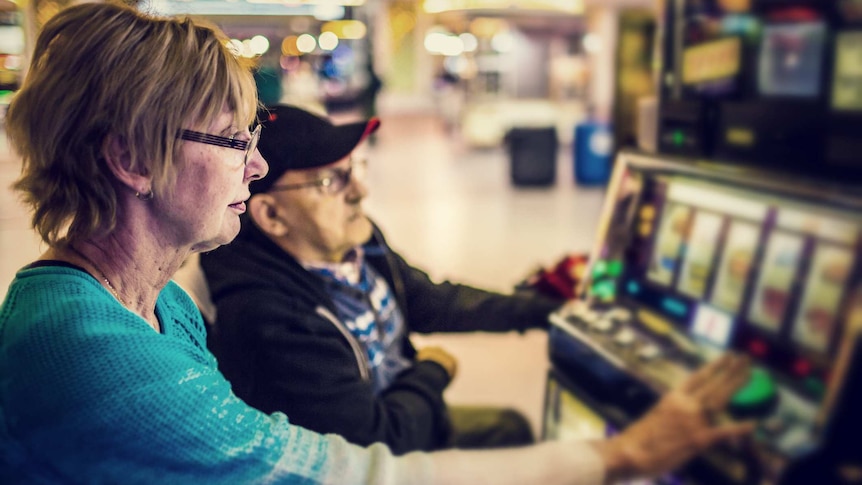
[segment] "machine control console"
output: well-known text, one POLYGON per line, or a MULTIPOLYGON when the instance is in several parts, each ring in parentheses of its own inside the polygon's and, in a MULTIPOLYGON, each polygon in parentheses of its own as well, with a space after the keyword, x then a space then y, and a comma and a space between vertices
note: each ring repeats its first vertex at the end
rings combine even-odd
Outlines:
MULTIPOLYGON (((670 333, 655 333, 655 325, 644 324, 633 311, 619 306, 590 307, 581 303, 576 303, 553 315, 550 321, 569 339, 576 340, 591 350, 590 354, 585 354, 584 359, 603 359, 617 372, 644 387, 643 392, 634 392, 621 386, 619 400, 626 399, 625 395, 640 396, 650 392, 657 397, 667 390, 679 384, 696 368, 721 353, 713 349, 703 348, 685 336, 674 336, 670 333)), ((798 383, 789 382, 775 375, 768 368, 755 364, 748 383, 735 393, 726 409, 726 419, 756 420, 758 425, 754 435, 754 453, 761 468, 757 473, 767 476, 779 474, 781 466, 787 458, 805 453, 815 445, 819 402, 817 396, 799 392, 798 383)), ((585 363, 584 369, 571 374, 584 376, 592 364, 585 363)), ((719 453, 731 454, 730 458, 723 456, 722 460, 733 460, 732 452, 724 450, 719 453)))

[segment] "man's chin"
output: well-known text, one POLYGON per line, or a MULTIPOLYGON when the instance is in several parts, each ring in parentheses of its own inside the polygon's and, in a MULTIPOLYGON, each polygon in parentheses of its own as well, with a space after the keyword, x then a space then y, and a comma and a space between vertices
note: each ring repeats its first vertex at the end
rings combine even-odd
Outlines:
POLYGON ((362 215, 362 216, 357 218, 353 220, 351 224, 353 227, 353 233, 358 236, 354 239, 361 242, 360 244, 370 239, 372 232, 372 225, 370 221, 366 216, 362 215))

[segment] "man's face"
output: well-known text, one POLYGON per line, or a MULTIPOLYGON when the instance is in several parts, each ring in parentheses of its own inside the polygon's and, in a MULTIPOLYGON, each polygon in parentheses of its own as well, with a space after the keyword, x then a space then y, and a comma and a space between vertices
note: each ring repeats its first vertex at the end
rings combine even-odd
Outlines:
POLYGON ((361 206, 361 202, 368 193, 363 180, 364 161, 358 160, 356 153, 324 167, 306 170, 287 171, 277 180, 270 192, 276 201, 276 214, 287 227, 287 232, 276 241, 301 262, 340 262, 348 251, 368 240, 371 235, 372 227, 361 206), (301 186, 288 190, 277 190, 286 186, 301 186), (350 169, 350 178, 345 177, 350 169))

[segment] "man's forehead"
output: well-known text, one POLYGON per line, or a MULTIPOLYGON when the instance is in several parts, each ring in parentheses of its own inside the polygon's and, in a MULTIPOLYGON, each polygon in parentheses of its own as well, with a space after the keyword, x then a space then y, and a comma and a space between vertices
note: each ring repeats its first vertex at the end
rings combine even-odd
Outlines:
POLYGON ((303 169, 287 170, 280 178, 279 182, 302 180, 309 180, 317 178, 324 175, 330 174, 334 170, 345 169, 349 166, 350 160, 349 156, 340 160, 323 166, 303 169))

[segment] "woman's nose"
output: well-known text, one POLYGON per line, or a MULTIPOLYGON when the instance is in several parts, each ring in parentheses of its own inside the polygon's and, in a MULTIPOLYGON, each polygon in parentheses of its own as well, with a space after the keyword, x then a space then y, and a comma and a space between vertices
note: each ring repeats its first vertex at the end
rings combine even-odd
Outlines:
POLYGON ((269 169, 268 163, 266 161, 256 148, 245 167, 245 179, 250 181, 262 179, 268 173, 269 169))

